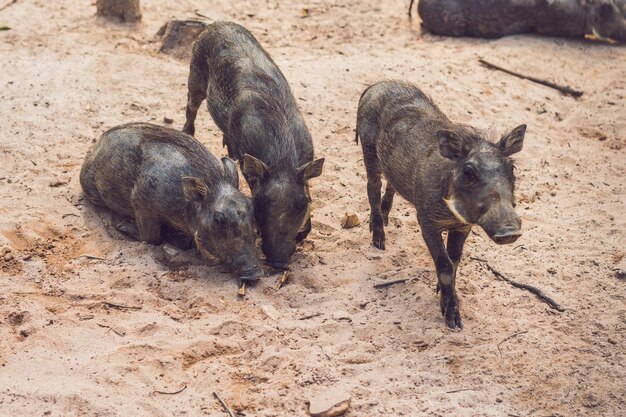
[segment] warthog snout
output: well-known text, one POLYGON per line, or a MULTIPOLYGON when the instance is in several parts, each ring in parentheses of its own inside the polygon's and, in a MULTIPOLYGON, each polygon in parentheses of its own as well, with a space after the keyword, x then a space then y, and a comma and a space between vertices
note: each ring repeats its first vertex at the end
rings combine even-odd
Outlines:
POLYGON ((514 243, 523 233, 518 229, 512 228, 510 229, 506 229, 499 233, 495 234, 492 238, 494 242, 500 245, 514 243))
POLYGON ((260 279, 263 275, 263 271, 259 267, 258 265, 254 265, 249 267, 243 268, 239 271, 239 279, 247 281, 256 281, 260 279))

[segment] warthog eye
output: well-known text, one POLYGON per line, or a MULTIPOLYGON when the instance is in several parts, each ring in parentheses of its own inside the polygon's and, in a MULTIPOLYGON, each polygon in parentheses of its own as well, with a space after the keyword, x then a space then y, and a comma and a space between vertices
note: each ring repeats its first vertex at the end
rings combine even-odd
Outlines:
POLYGON ((464 165, 463 170, 462 168, 463 180, 467 183, 471 183, 475 182, 478 178, 478 175, 476 170, 474 166, 467 164, 468 165, 464 165))

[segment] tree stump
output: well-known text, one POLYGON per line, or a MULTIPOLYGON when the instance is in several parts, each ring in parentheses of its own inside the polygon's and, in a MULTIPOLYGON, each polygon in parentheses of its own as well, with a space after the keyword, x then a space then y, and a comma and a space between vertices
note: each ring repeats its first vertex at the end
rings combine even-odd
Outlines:
POLYGON ((162 26, 156 35, 162 37, 162 44, 159 51, 173 56, 182 60, 187 60, 191 57, 192 45, 197 36, 208 27, 206 23, 196 20, 173 20, 162 26))
POLYGON ((97 0, 96 3, 97 11, 97 15, 123 22, 137 22, 141 20, 140 0, 97 0))

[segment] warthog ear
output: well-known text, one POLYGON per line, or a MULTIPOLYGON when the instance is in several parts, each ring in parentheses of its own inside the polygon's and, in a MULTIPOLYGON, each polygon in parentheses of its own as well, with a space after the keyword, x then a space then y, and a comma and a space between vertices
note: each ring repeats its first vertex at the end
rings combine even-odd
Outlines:
POLYGON ((221 159, 224 166, 224 170, 226 175, 226 178, 230 184, 234 187, 238 189, 239 187, 239 178, 237 168, 233 160, 227 157, 221 159))
POLYGON ((183 177, 182 180, 184 196, 187 201, 200 202, 206 197, 208 193, 208 189, 205 183, 200 179, 196 177, 183 177))
POLYGON ((303 181, 320 176, 322 173, 325 160, 324 158, 320 158, 305 164, 298 168, 298 175, 303 181))
POLYGON ((501 153, 505 156, 509 156, 522 150, 523 146, 524 136, 525 138, 526 125, 524 124, 519 126, 514 129, 508 134, 502 137, 497 146, 501 153))
POLYGON ((243 158, 243 164, 242 171, 246 176, 250 176, 255 177, 259 180, 263 180, 269 173, 269 169, 265 163, 258 159, 246 153, 243 158))
POLYGON ((465 157, 469 152, 469 147, 464 142, 462 138, 454 132, 449 130, 438 130, 437 134, 439 141, 439 146, 440 154, 444 157, 453 160, 465 157))

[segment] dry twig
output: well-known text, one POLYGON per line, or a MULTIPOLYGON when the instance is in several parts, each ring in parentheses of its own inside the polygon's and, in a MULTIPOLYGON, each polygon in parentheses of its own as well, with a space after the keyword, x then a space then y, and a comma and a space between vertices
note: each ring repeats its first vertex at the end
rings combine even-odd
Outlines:
POLYGON ((5 9, 13 4, 17 2, 17 0, 12 0, 10 1, 6 4, 0 7, 0 11, 5 9))
POLYGON ((202 18, 206 19, 210 21, 214 21, 215 20, 201 13, 200 12, 197 8, 194 12, 196 15, 202 18))
POLYGON ((488 261, 483 259, 474 257, 470 257, 470 259, 484 263, 491 272, 499 279, 503 281, 507 282, 513 286, 519 288, 524 289, 534 294, 543 301, 547 303, 551 308, 555 309, 560 312, 562 312, 566 310, 550 297, 546 295, 539 289, 531 285, 518 282, 507 277, 491 266, 488 261))
POLYGON ((140 310, 143 308, 140 306, 131 306, 123 305, 106 301, 103 301, 102 304, 111 308, 121 309, 136 310, 140 310))
POLYGON ((232 411, 229 407, 224 400, 221 399, 219 395, 215 392, 213 392, 213 396, 218 400, 224 409, 228 414, 230 417, 234 417, 234 415, 232 411))
POLYGON ((101 260, 105 260, 107 259, 99 256, 98 256, 90 254, 82 254, 77 257, 78 258, 82 258, 82 257, 90 259, 101 260))
POLYGON ((373 285, 374 288, 383 288, 397 284, 404 283, 409 279, 396 279, 398 280, 393 280, 389 281, 381 282, 373 285))
POLYGON ((112 327, 108 325, 97 323, 96 323, 99 327, 106 328, 112 331, 116 334, 121 337, 125 337, 125 333, 118 331, 112 327))
POLYGON ((321 316, 322 314, 321 312, 317 312, 315 313, 314 313, 298 318, 298 320, 305 320, 316 317, 321 316))
POLYGON ((470 388, 465 388, 463 389, 458 389, 445 392, 448 394, 460 392, 467 391, 476 391, 476 389, 470 388))
POLYGON ((504 68, 490 63, 482 59, 479 59, 479 62, 486 67, 492 69, 498 70, 522 79, 525 79, 557 90, 564 94, 566 94, 577 98, 583 95, 583 91, 575 90, 568 86, 561 86, 552 82, 541 79, 534 77, 521 74, 504 68))
POLYGON ((276 289, 279 290, 287 281, 289 277, 289 271, 284 271, 284 272, 280 278, 276 289))
POLYGON ((500 345, 512 338, 522 334, 528 333, 528 331, 526 330, 524 331, 520 331, 508 336, 500 342, 497 344, 497 348, 500 355, 502 358, 502 353, 500 349, 500 345))
POLYGON ((410 3, 408 11, 408 16, 411 17, 412 17, 412 10, 414 2, 414 0, 411 0, 410 3))
POLYGON ((157 390, 153 391, 153 393, 157 393, 167 395, 173 395, 178 394, 185 390, 187 387, 187 385, 184 385, 183 388, 173 392, 169 392, 157 390))
POLYGON ((321 350, 321 351, 325 356, 328 360, 331 360, 330 356, 326 353, 321 345, 319 346, 321 350))

